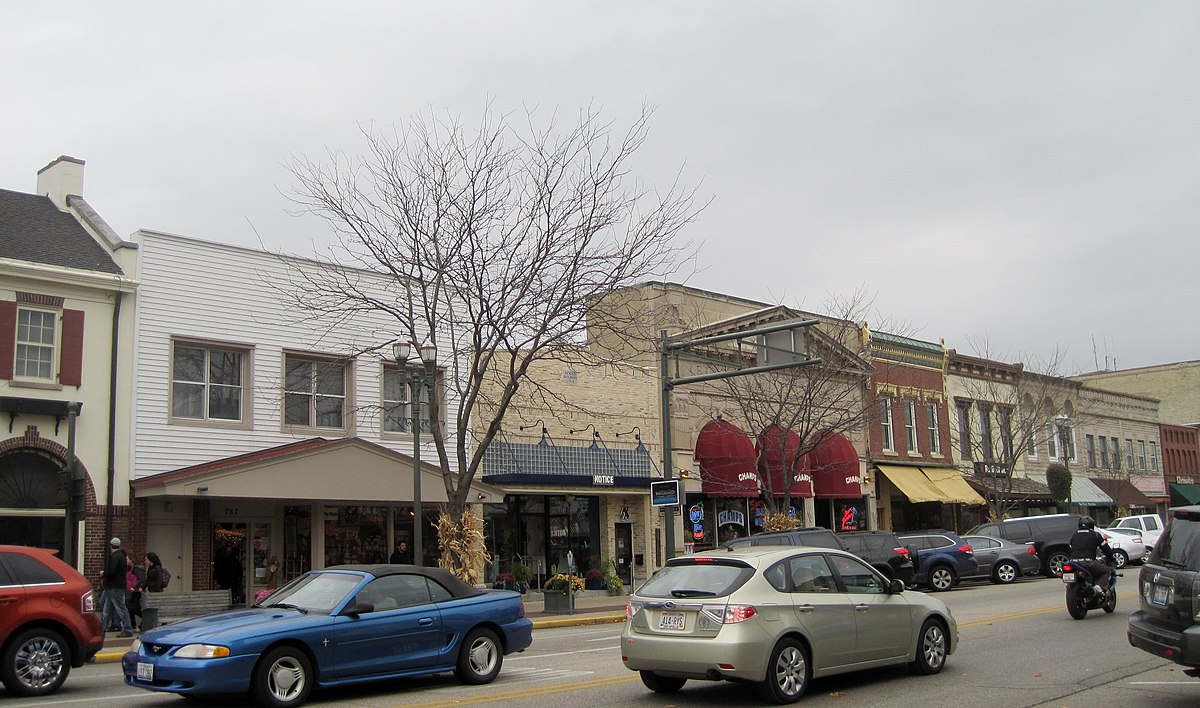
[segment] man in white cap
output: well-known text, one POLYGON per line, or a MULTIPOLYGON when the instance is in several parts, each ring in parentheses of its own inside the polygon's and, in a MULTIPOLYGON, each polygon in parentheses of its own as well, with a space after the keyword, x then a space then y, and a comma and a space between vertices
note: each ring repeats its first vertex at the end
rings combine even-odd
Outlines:
POLYGON ((107 560, 101 586, 102 625, 106 630, 114 618, 119 622, 121 630, 118 636, 125 637, 133 637, 132 627, 125 600, 127 587, 126 574, 128 570, 127 555, 121 548, 121 540, 115 537, 110 540, 110 555, 107 560))

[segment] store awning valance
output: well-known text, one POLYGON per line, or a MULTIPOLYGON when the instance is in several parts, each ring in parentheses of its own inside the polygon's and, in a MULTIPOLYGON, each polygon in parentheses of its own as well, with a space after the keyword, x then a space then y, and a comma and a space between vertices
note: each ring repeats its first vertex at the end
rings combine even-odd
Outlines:
POLYGON ((759 481, 756 466, 757 455, 752 439, 737 426, 727 421, 719 419, 707 422, 699 432, 694 449, 694 456, 699 466, 703 492, 710 497, 742 497, 755 498, 760 496, 759 481))
POLYGON ((945 495, 951 502, 972 505, 982 505, 986 504, 985 500, 970 486, 958 470, 951 468, 937 468, 921 467, 922 471, 945 495))
POLYGON ((842 435, 835 434, 819 443, 815 449, 806 455, 813 480, 814 497, 823 498, 856 498, 862 496, 861 484, 862 478, 858 454, 850 441, 842 435))
POLYGON ((1171 506, 1180 506, 1200 504, 1200 484, 1171 483, 1170 488, 1171 506))
POLYGON ((933 502, 947 502, 951 501, 938 486, 933 483, 919 467, 911 467, 882 464, 875 464, 876 468, 894 484, 912 503, 933 502))
POLYGON ((1129 481, 1122 479, 1091 478, 1091 481, 1112 499, 1117 507, 1132 507, 1154 509, 1155 503, 1129 481))

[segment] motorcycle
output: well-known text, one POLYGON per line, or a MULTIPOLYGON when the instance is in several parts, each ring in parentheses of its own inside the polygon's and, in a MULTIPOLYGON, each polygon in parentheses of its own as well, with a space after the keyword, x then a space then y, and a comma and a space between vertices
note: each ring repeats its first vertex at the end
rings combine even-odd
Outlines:
POLYGON ((1068 561, 1063 564, 1061 576, 1066 587, 1066 606, 1071 617, 1077 620, 1085 618, 1088 610, 1101 609, 1110 614, 1115 611, 1117 598, 1115 587, 1116 579, 1120 574, 1110 568, 1111 582, 1108 589, 1104 590, 1099 587, 1092 573, 1077 562, 1068 561))

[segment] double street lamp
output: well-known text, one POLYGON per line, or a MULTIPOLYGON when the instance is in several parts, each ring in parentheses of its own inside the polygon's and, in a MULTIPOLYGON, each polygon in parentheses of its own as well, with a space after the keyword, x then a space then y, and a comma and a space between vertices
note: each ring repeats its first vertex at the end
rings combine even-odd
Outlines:
POLYGON ((409 390, 413 444, 413 561, 415 565, 423 566, 423 515, 421 485, 420 430, 424 419, 429 419, 423 414, 422 393, 426 401, 431 401, 436 383, 437 351, 436 345, 428 341, 418 346, 421 368, 408 368, 408 361, 413 346, 407 341, 396 341, 393 345, 393 353, 398 369, 401 390, 409 390))

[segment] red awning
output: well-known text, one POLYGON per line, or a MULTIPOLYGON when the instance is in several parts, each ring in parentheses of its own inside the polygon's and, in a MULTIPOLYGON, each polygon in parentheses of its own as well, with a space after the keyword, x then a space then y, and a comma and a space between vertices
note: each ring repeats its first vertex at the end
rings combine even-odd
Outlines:
POLYGON ((777 424, 771 424, 758 437, 756 448, 758 455, 757 469, 761 478, 771 479, 771 490, 777 496, 783 496, 787 477, 792 477, 794 481, 791 490, 791 495, 799 497, 813 497, 812 479, 806 464, 801 462, 800 453, 801 442, 799 436, 791 430, 786 431, 777 424))
POLYGON ((814 495, 819 498, 857 498, 862 496, 861 485, 862 479, 858 454, 850 441, 840 434, 835 434, 820 442, 816 448, 806 455, 813 479, 814 495))
POLYGON ((734 424, 718 419, 705 424, 698 435, 694 450, 694 457, 699 465, 703 492, 711 497, 760 497, 756 465, 756 455, 754 444, 748 435, 734 424))

